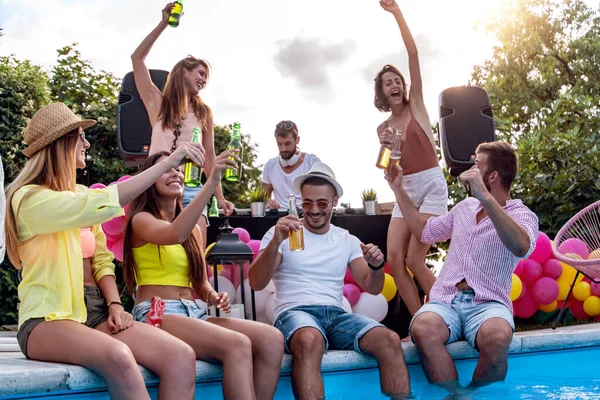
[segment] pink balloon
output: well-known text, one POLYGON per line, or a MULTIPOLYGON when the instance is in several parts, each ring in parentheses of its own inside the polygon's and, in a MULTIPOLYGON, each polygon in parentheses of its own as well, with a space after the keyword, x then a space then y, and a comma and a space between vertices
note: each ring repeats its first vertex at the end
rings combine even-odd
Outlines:
POLYGON ((124 210, 125 215, 127 215, 129 211, 130 207, 130 203, 128 205, 127 203, 124 207, 123 206, 124 210))
POLYGON ((555 301, 559 293, 559 287, 557 282, 553 278, 547 277, 543 277, 536 281, 531 288, 531 297, 536 303, 544 305, 549 304, 555 301))
POLYGON ((561 276, 563 269, 562 264, 558 260, 554 259, 548 259, 543 265, 542 270, 544 276, 551 278, 555 280, 561 276))
POLYGON ((589 251, 588 247, 585 242, 580 239, 575 238, 571 238, 566 240, 558 246, 558 251, 562 254, 573 253, 579 255, 582 259, 586 260, 589 255, 589 251))
POLYGON ((254 261, 260 250, 260 246, 261 242, 260 240, 251 240, 246 243, 250 248, 253 251, 254 255, 252 259, 254 261))
POLYGON ((537 303, 529 295, 525 295, 522 299, 515 301, 516 316, 520 318, 529 318, 535 314, 538 308, 537 303))
POLYGON ((528 292, 527 285, 523 284, 521 293, 517 299, 517 301, 523 298, 527 293, 528 292))
POLYGON ((354 285, 358 285, 351 273, 350 269, 348 268, 347 267, 344 281, 346 283, 352 284, 354 285))
POLYGON ((251 240, 250 235, 246 229, 239 227, 233 229, 232 233, 237 233, 238 235, 239 240, 245 243, 247 243, 251 240))
POLYGON ((591 289, 591 294, 595 296, 600 297, 600 281, 599 283, 593 282, 590 283, 591 289))
POLYGON ((129 175, 125 175, 121 177, 116 181, 120 183, 121 182, 125 181, 130 178, 132 177, 129 175))
POLYGON ((361 293, 359 288, 356 285, 352 284, 345 284, 343 288, 343 294, 346 298, 352 307, 353 306, 358 302, 361 293))
POLYGON ((90 189, 103 189, 107 187, 104 184, 100 183, 96 183, 92 184, 89 188, 90 189))
POLYGON ((542 263, 548 260, 552 252, 551 242, 548 236, 544 232, 539 232, 536 242, 534 250, 528 259, 531 259, 542 263))
POLYGON ((525 259, 523 265, 523 270, 520 276, 523 282, 527 285, 531 285, 535 282, 542 277, 542 268, 541 264, 537 261, 530 259, 525 259))
MULTIPOLYGON (((122 262, 123 260, 123 242, 122 238, 112 243, 112 248, 108 248, 114 255, 117 260, 122 262)), ((108 241, 107 243, 107 248, 108 246, 108 241)))
POLYGON ((124 217, 120 216, 113 219, 102 224, 102 229, 103 227, 104 232, 114 237, 122 234, 124 230, 126 225, 126 221, 124 217))
POLYGON ((514 271, 514 273, 520 277, 521 277, 522 271, 523 271, 523 267, 524 259, 521 259, 517 265, 514 271))

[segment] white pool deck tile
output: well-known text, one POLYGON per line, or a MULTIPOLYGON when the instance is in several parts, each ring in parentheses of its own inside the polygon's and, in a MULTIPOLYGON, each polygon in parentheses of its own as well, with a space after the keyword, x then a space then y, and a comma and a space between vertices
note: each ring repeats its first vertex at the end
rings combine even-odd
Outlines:
MULTIPOLYGON (((15 333, 0 332, 0 398, 7 396, 24 396, 28 394, 57 392, 64 393, 103 389, 105 386, 104 380, 96 374, 82 367, 63 364, 42 362, 27 360, 17 347, 15 333)), ((600 324, 587 324, 560 328, 556 330, 548 329, 515 333, 509 350, 511 354, 570 349, 600 346, 600 324)), ((331 351, 323 356, 322 372, 342 371, 371 368, 377 368, 377 363, 373 358, 351 351, 331 351)), ((220 381, 223 370, 220 365, 199 361, 196 363, 197 383, 220 381)), ((478 354, 467 342, 457 342, 447 346, 454 359, 476 358, 478 354)), ((404 343, 403 348, 407 364, 416 364, 420 362, 416 346, 411 343, 404 343)), ((153 386, 158 383, 157 376, 140 366, 146 384, 153 386)), ((289 375, 291 371, 291 356, 287 355, 283 358, 281 376, 289 375)))

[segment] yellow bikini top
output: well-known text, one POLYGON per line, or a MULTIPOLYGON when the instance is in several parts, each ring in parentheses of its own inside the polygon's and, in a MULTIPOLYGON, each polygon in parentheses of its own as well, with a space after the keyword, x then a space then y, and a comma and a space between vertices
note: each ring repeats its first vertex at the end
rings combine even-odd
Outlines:
POLYGON ((138 275, 136 278, 138 286, 149 285, 164 285, 169 286, 192 287, 189 281, 188 273, 189 268, 187 255, 182 245, 163 245, 159 246, 149 243, 133 249, 133 254, 138 270, 138 275))

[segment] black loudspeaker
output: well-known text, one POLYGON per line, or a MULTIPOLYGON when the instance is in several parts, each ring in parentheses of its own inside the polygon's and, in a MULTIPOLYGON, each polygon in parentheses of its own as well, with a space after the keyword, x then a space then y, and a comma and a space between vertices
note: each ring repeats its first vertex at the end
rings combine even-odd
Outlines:
MULTIPOLYGON (((117 112, 117 137, 120 154, 122 159, 130 166, 136 166, 142 163, 148 155, 151 139, 152 130, 147 112, 136 87, 134 79, 133 72, 129 72, 123 77, 119 98, 117 112)), ((160 70, 150 70, 151 81, 162 91, 168 75, 168 71, 160 70)))
POLYGON ((453 176, 457 176, 462 172, 468 169, 474 164, 476 147, 481 143, 495 141, 495 128, 490 101, 487 92, 482 88, 471 86, 462 86, 449 88, 441 92, 439 99, 440 112, 439 127, 439 140, 443 159, 449 172, 453 176))

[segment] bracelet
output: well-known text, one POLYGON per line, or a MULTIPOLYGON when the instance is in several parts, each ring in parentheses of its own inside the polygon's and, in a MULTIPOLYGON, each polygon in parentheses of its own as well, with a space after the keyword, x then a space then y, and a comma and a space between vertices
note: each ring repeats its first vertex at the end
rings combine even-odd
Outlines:
POLYGON ((124 308, 123 304, 119 301, 112 301, 107 304, 108 309, 111 305, 119 305, 124 308))
POLYGON ((378 266, 374 266, 369 263, 368 262, 368 266, 371 270, 375 271, 378 271, 384 268, 385 262, 382 261, 380 265, 378 266))
POLYGON ((206 303, 209 305, 211 305, 209 301, 210 296, 211 292, 217 292, 213 289, 209 289, 209 291, 207 293, 206 299, 206 303))

